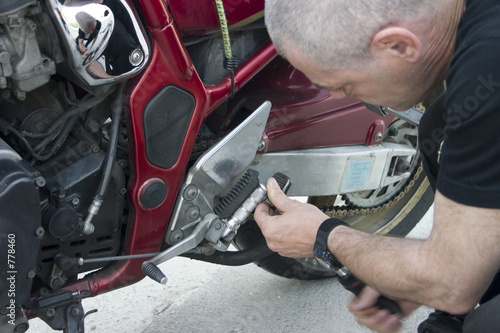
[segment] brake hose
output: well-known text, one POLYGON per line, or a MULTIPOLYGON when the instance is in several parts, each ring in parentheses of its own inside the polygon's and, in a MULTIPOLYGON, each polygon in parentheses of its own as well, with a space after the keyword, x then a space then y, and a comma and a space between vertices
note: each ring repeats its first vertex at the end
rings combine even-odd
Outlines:
POLYGON ((123 93, 126 82, 122 82, 119 86, 116 93, 117 93, 116 97, 112 105, 112 114, 111 116, 112 120, 108 147, 104 163, 103 171, 99 186, 96 194, 91 205, 89 206, 87 218, 85 220, 82 232, 87 235, 94 233, 95 227, 92 223, 93 217, 98 214, 111 179, 111 175, 115 160, 117 148, 119 131, 119 127, 121 120, 121 116, 123 109, 123 93))

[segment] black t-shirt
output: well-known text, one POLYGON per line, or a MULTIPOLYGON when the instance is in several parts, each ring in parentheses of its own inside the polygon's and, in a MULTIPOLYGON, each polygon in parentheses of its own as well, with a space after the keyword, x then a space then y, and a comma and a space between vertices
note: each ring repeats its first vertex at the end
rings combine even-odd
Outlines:
POLYGON ((439 173, 437 179, 437 188, 443 195, 452 200, 467 205, 489 208, 500 208, 500 0, 466 0, 466 8, 458 27, 455 51, 446 80, 447 86, 446 109, 446 124, 444 128, 444 142, 442 146, 439 173))

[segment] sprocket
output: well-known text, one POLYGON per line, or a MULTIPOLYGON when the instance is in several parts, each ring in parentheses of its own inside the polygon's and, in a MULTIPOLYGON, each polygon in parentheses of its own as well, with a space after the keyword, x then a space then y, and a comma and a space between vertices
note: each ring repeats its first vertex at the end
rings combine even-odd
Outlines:
MULTIPOLYGON (((407 179, 390 184, 382 188, 371 190, 349 193, 343 195, 342 198, 350 208, 366 208, 366 209, 379 207, 389 202, 403 191, 408 183, 413 178, 409 177, 407 179)), ((386 132, 384 139, 384 142, 389 142, 407 145, 413 148, 417 148, 417 137, 418 131, 417 127, 406 122, 400 119, 395 119, 386 132)), ((410 162, 409 171, 412 176, 416 171, 420 161, 418 152, 410 162)))

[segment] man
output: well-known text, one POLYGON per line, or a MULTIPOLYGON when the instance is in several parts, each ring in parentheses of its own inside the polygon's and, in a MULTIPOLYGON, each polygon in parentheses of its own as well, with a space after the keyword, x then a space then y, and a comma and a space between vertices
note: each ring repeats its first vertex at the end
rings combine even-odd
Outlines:
POLYGON ((75 18, 79 25, 77 41, 79 51, 82 53, 82 58, 84 59, 88 57, 91 51, 90 50, 97 39, 101 26, 101 21, 97 20, 91 15, 86 12, 82 11, 76 14, 75 18))
MULTIPOLYGON (((401 327, 401 317, 373 306, 379 295, 383 294, 397 301, 405 316, 421 304, 452 314, 452 321, 474 309, 492 282, 500 266, 500 65, 500 29, 497 22, 500 17, 500 3, 492 0, 423 0, 416 1, 389 0, 266 0, 266 25, 279 53, 318 86, 327 90, 335 97, 354 96, 365 102, 405 110, 416 104, 446 78, 447 88, 444 111, 430 111, 431 120, 423 120, 421 126, 436 126, 426 130, 430 138, 419 138, 424 143, 433 142, 436 148, 422 149, 431 181, 435 182, 434 226, 429 239, 424 241, 394 238, 364 233, 342 225, 334 227, 327 237, 328 249, 334 257, 368 285, 359 297, 352 300, 349 307, 361 324, 380 332, 397 332, 401 327)), ((267 183, 269 199, 283 214, 274 216, 263 203, 256 208, 255 217, 271 249, 287 257, 311 257, 319 226, 329 217, 316 208, 287 198, 273 180, 267 183)), ((465 319, 464 332, 500 331, 493 320, 500 312, 500 297, 482 305, 465 319)), ((422 331, 432 331, 432 323, 429 319, 430 324, 422 325, 422 331)))

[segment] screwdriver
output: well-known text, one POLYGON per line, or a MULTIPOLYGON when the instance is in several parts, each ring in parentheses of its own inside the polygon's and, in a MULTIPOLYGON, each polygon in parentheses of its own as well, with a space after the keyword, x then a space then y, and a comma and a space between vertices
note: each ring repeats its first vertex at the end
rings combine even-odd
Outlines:
MULTIPOLYGON (((354 295, 359 296, 362 290, 365 286, 365 283, 361 281, 350 272, 346 267, 343 267, 335 271, 338 276, 339 281, 345 289, 353 293, 354 295)), ((384 296, 380 296, 375 305, 381 309, 386 309, 392 313, 390 314, 401 314, 401 311, 395 301, 391 300, 384 296)))

